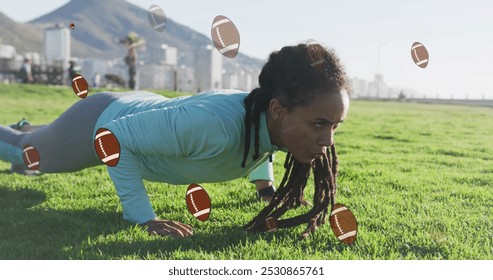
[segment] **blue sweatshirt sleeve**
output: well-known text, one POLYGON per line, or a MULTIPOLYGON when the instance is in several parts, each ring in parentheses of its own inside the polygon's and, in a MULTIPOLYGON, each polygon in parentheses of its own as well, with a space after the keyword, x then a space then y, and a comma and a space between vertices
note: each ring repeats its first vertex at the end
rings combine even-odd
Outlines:
POLYGON ((156 109, 122 117, 103 126, 108 129, 116 136, 120 145, 121 153, 118 165, 114 167, 108 167, 109 174, 114 184, 124 210, 124 220, 140 223, 144 223, 156 217, 143 184, 143 178, 140 163, 148 157, 194 157, 199 150, 202 154, 213 154, 224 148, 224 142, 228 137, 225 132, 221 122, 213 112, 203 108, 191 107, 187 108, 175 107, 171 108, 156 109))
POLYGON ((269 181, 274 182, 273 167, 273 163, 268 160, 267 160, 263 163, 252 172, 249 175, 249 181, 253 183, 254 181, 261 180, 265 180, 269 181))
POLYGON ((145 188, 143 184, 143 180, 140 171, 138 162, 134 154, 129 151, 124 145, 121 145, 120 158, 118 165, 114 167, 108 167, 108 172, 115 186, 117 194, 123 207, 123 218, 128 221, 141 224, 150 221, 156 217, 145 188))
POLYGON ((175 133, 173 126, 169 127, 169 123, 168 118, 159 116, 163 115, 163 110, 151 110, 122 117, 107 124, 104 127, 110 130, 116 137, 120 145, 120 158, 116 167, 108 167, 108 172, 114 184, 118 196, 123 207, 123 218, 128 221, 141 224, 154 219, 156 215, 153 209, 143 182, 140 163, 138 156, 154 155, 157 154, 171 156, 176 156, 179 152, 179 146, 170 135, 175 133), (168 135, 162 135, 163 130, 162 127, 167 127, 168 135))

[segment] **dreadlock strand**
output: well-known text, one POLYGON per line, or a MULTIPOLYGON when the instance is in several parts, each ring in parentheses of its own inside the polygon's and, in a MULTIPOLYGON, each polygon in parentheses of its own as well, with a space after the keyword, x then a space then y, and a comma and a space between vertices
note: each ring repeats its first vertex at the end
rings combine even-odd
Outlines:
MULTIPOLYGON (((291 218, 281 220, 277 220, 294 205, 294 201, 299 197, 300 189, 304 189, 307 180, 309 176, 309 172, 303 172, 310 169, 309 165, 300 163, 289 158, 285 161, 291 162, 290 171, 290 175, 288 179, 288 184, 281 186, 276 193, 272 202, 244 228, 254 231, 265 231, 264 221, 269 217, 274 217, 277 221, 278 228, 287 228, 306 223, 307 227, 303 234, 304 237, 314 232, 320 226, 326 223, 329 204, 334 200, 331 194, 331 189, 334 189, 334 182, 327 155, 325 154, 320 158, 315 160, 313 167, 312 166, 315 181, 314 204, 311 210, 307 213, 291 218), (289 188, 290 185, 295 186, 302 186, 299 188, 289 188), (298 189, 298 197, 293 195, 298 189), (282 200, 282 206, 278 207, 282 200), (306 174, 303 176, 299 175, 306 174)), ((287 170, 283 179, 283 183, 285 183, 288 172, 287 170)))
POLYGON ((254 131, 255 143, 254 141, 255 152, 253 156, 253 160, 255 160, 259 158, 260 140, 259 141, 260 120, 260 116, 261 112, 259 106, 254 106, 253 111, 253 119, 254 127, 255 133, 254 131))
POLYGON ((332 145, 331 146, 331 174, 330 179, 331 177, 330 186, 331 204, 331 208, 333 207, 335 203, 335 199, 337 188, 336 180, 337 176, 337 172, 338 162, 335 144, 334 144, 332 145))
MULTIPOLYGON (((293 178, 294 161, 287 157, 285 162, 289 164, 287 168, 280 186, 275 193, 273 198, 269 204, 249 223, 244 227, 253 231, 260 231, 265 230, 264 226, 264 222, 267 217, 272 216, 271 212, 281 204, 283 204, 284 209, 288 210, 285 203, 290 196, 291 188, 287 187, 286 182, 290 182, 293 178)), ((285 213, 284 212, 279 215, 279 216, 285 213)))
POLYGON ((324 170, 327 170, 323 163, 324 159, 316 159, 313 168, 315 181, 314 204, 312 208, 309 212, 299 216, 284 220, 278 221, 278 227, 280 228, 291 227, 299 225, 303 223, 307 223, 307 227, 303 234, 303 238, 314 232, 320 225, 324 224, 328 206, 330 198, 329 199, 328 182, 324 177, 324 170))
POLYGON ((259 225, 263 223, 268 216, 271 211, 278 206, 286 194, 288 189, 284 187, 289 177, 292 165, 293 164, 289 164, 291 160, 289 152, 286 158, 284 165, 286 169, 282 180, 279 188, 274 194, 274 196, 269 205, 264 208, 257 216, 243 227, 249 230, 254 231, 262 230, 259 225))
POLYGON ((335 145, 331 145, 332 164, 332 172, 335 178, 337 176, 337 172, 338 160, 335 145))
POLYGON ((255 90, 253 90, 250 95, 247 96, 244 101, 246 109, 245 124, 245 142, 243 159, 241 165, 242 169, 246 166, 246 162, 247 160, 250 147, 251 140, 251 117, 252 111, 251 109, 253 101, 255 94, 255 90))
POLYGON ((328 210, 328 203, 331 202, 331 210, 333 201, 331 191, 331 184, 333 177, 330 171, 330 164, 328 156, 325 152, 322 157, 321 163, 321 167, 314 173, 319 173, 319 176, 322 176, 320 183, 320 186, 324 194, 324 197, 327 197, 329 200, 323 209, 323 211, 320 215, 317 220, 317 225, 319 226, 326 223, 327 216, 328 210))

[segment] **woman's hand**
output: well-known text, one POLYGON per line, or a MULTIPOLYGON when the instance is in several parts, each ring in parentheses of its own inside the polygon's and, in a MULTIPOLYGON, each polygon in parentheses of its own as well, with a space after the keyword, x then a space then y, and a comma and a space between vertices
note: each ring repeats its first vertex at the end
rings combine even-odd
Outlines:
POLYGON ((167 220, 161 220, 156 218, 156 219, 150 221, 140 225, 141 227, 146 228, 149 234, 152 235, 168 236, 175 237, 187 237, 193 235, 193 228, 190 226, 177 221, 167 220))

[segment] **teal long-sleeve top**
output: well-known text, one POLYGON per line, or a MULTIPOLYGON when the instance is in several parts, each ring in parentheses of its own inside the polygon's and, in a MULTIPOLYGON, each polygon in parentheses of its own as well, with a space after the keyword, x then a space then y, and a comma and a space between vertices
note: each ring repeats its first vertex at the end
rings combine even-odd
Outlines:
POLYGON ((100 126, 109 129, 117 138, 121 148, 118 166, 108 168, 108 172, 114 184, 123 207, 124 219, 140 224, 156 218, 142 180, 164 182, 177 185, 195 183, 220 182, 246 176, 256 170, 256 179, 267 179, 273 181, 271 168, 268 164, 268 157, 280 149, 271 143, 267 128, 265 113, 261 117, 259 133, 260 143, 260 157, 253 162, 254 144, 253 132, 249 156, 245 168, 241 167, 245 143, 244 138, 245 129, 244 124, 245 113, 244 100, 248 93, 224 92, 203 93, 192 96, 169 99, 149 92, 140 92, 122 97, 111 103, 100 116, 95 127, 94 134, 100 126))

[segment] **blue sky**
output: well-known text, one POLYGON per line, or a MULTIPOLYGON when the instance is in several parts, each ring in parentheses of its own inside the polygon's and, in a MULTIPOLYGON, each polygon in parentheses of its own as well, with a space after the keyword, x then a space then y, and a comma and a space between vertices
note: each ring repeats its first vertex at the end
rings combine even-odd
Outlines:
MULTIPOLYGON (((371 1, 357 0, 269 0, 230 1, 222 0, 177 0, 169 1, 127 0, 147 10, 152 3, 161 6, 169 18, 188 26, 210 37, 210 29, 213 18, 218 15, 224 15, 230 18, 238 28, 241 38, 240 52, 263 59, 272 51, 284 46, 314 39, 335 49, 341 58, 350 76, 371 80, 376 72, 380 71, 388 85, 418 89, 418 95, 453 97, 488 98, 493 100, 493 1, 481 0, 444 0, 427 1, 375 0, 371 1), (430 61, 427 68, 421 69, 413 63, 410 53, 411 44, 416 41, 422 42, 429 51, 430 61), (378 65, 378 50, 380 50, 380 62, 378 65)), ((51 11, 68 2, 67 0, 0 0, 0 11, 15 20, 25 22, 51 11)))

